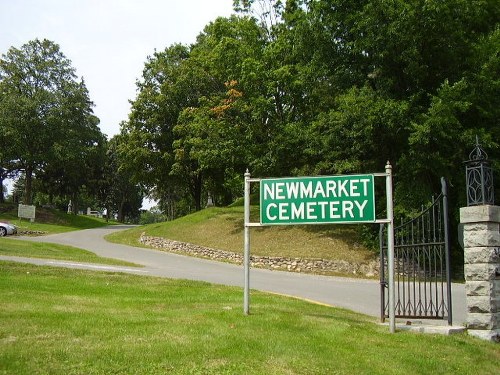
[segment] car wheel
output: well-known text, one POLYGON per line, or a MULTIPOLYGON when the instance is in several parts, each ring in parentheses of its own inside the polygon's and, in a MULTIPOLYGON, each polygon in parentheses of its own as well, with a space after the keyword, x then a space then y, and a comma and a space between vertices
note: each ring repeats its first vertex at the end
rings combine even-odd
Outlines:
POLYGON ((0 237, 2 237, 6 235, 7 234, 7 230, 3 227, 0 227, 0 237))

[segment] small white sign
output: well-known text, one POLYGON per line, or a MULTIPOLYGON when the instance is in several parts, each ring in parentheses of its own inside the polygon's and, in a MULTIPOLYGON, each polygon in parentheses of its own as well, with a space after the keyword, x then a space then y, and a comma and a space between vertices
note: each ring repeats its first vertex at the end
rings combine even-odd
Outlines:
POLYGON ((21 218, 31 219, 33 221, 35 218, 35 213, 36 209, 35 206, 31 205, 27 205, 19 204, 18 209, 18 217, 21 218))

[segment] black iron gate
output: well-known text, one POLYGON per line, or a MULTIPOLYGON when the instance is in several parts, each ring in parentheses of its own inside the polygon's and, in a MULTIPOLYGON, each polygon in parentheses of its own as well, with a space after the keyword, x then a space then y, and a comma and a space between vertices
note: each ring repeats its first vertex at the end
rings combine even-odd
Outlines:
MULTIPOLYGON (((412 219, 394 228, 394 264, 395 296, 395 317, 411 319, 438 319, 447 320, 450 326, 452 322, 452 312, 451 289, 449 234, 448 215, 447 188, 444 177, 441 179, 442 191, 438 198, 433 198, 431 206, 422 210, 418 217, 412 219)), ((381 318, 383 322, 388 315, 388 295, 386 242, 385 227, 382 223, 380 230, 380 251, 381 265, 380 269, 381 297, 381 318)))

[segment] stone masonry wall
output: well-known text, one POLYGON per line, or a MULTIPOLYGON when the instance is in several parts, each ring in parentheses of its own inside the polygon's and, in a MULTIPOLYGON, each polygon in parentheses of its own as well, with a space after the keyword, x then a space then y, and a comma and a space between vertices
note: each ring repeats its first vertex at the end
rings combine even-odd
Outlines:
MULTIPOLYGON (((374 277, 379 275, 379 260, 377 259, 365 264, 355 264, 339 260, 339 261, 320 259, 288 258, 280 257, 256 256, 252 255, 250 260, 252 267, 295 272, 323 274, 334 274, 355 275, 365 277, 374 277)), ((147 236, 143 233, 140 238, 140 242, 147 246, 166 251, 233 263, 238 264, 243 264, 243 255, 233 252, 215 249, 178 241, 171 240, 160 237, 147 236)))

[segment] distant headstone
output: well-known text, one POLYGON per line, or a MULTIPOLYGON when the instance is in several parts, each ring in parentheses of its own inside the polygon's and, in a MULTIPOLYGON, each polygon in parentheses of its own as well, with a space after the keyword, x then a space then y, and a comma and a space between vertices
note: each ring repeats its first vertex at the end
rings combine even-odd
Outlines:
POLYGON ((214 203, 211 195, 209 193, 207 200, 206 208, 207 206, 207 208, 210 207, 214 206, 214 203))

